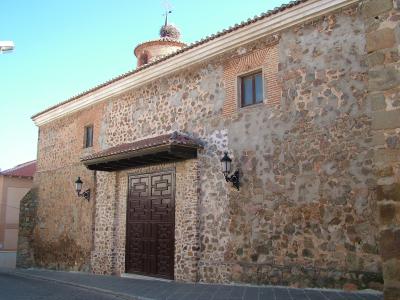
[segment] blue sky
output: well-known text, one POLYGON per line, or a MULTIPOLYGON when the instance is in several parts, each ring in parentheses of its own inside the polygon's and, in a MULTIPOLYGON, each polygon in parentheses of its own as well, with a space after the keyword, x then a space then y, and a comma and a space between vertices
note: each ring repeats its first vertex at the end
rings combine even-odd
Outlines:
MULTIPOLYGON (((133 53, 134 46, 143 41, 157 38, 159 29, 163 23, 164 1, 160 0, 137 1, 132 0, 0 0, 0 40, 13 40, 16 46, 14 53, 0 55, 0 168, 3 170, 36 158, 37 140, 37 128, 29 117, 46 108, 118 75, 134 68, 136 63, 133 53)), ((182 40, 189 43, 228 27, 287 2, 289 0, 204 0, 200 1, 170 0, 173 12, 169 20, 181 29, 182 40)))

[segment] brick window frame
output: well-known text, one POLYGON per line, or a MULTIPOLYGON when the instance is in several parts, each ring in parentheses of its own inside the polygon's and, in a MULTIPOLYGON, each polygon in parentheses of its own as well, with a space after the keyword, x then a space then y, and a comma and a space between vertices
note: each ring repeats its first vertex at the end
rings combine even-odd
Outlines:
POLYGON ((93 147, 94 132, 94 128, 93 124, 89 124, 84 126, 83 144, 83 148, 85 148, 85 149, 93 147), (90 139, 88 139, 90 130, 91 130, 91 132, 90 139))
POLYGON ((242 109, 257 107, 264 105, 271 107, 279 106, 280 104, 282 91, 278 74, 279 56, 277 43, 272 43, 264 48, 251 51, 228 59, 223 62, 223 78, 226 95, 222 111, 223 117, 228 117, 242 109), (248 106, 242 108, 240 94, 238 84, 238 77, 245 74, 250 73, 256 70, 262 70, 263 78, 263 84, 264 102, 248 106))
MULTIPOLYGON (((264 73, 262 68, 255 68, 257 69, 250 70, 244 73, 241 73, 237 74, 237 79, 236 77, 237 82, 236 89, 237 107, 240 109, 245 108, 252 107, 264 104, 266 100, 266 84, 264 76, 264 73), (242 95, 244 88, 243 83, 243 79, 250 76, 255 75, 260 73, 261 74, 262 82, 262 89, 263 97, 262 101, 257 103, 257 102, 251 104, 245 105, 244 104, 243 93, 242 95)), ((252 91, 255 92, 255 90, 252 91)))

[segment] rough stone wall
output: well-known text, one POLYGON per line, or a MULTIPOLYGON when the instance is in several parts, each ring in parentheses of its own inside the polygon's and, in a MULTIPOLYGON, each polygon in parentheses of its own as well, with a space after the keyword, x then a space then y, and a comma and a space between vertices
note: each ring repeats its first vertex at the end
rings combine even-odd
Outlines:
POLYGON ((116 208, 117 204, 115 187, 116 187, 116 173, 100 172, 96 172, 96 197, 95 218, 94 239, 91 263, 92 271, 97 274, 115 274, 114 270, 115 268, 115 253, 112 252, 115 247, 114 243, 116 232, 116 228, 114 227, 116 216, 116 208))
MULTIPOLYGON (((202 140, 205 144, 196 161, 177 164, 177 197, 185 196, 177 207, 176 235, 193 248, 176 244, 175 276, 179 280, 214 282, 238 282, 300 286, 344 287, 349 286, 380 288, 382 280, 381 260, 378 251, 378 224, 374 145, 372 109, 367 93, 369 70, 366 61, 365 19, 356 6, 282 32, 277 37, 265 37, 248 45, 244 45, 208 62, 154 81, 139 88, 111 98, 87 111, 74 114, 41 128, 39 147, 39 177, 35 179, 39 188, 38 206, 39 234, 39 239, 58 239, 62 235, 54 231, 65 223, 65 232, 84 243, 83 261, 88 261, 92 201, 88 204, 74 197, 70 187, 65 182, 73 182, 75 175, 86 176, 84 181, 92 185, 91 173, 79 166, 78 159, 83 150, 74 146, 86 121, 95 123, 95 149, 102 149, 177 130, 202 140), (266 98, 263 104, 244 108, 230 106, 227 114, 224 107, 236 102, 234 92, 228 95, 228 86, 242 70, 226 70, 231 61, 245 61, 256 67, 264 68, 270 55, 260 57, 259 53, 272 53, 279 62, 276 74, 265 80, 266 98), (228 150, 241 174, 241 189, 236 192, 221 174, 219 161, 224 150, 228 150), (55 222, 63 211, 68 213, 77 202, 86 207, 80 210, 88 213, 87 219, 80 221, 86 231, 78 231, 65 219, 55 222), (190 183, 196 172, 199 179, 198 206, 194 202, 195 188, 190 183), (274 97, 278 94, 279 86, 281 98, 270 102, 268 91, 275 88, 274 97), (65 158, 60 158, 56 153, 72 147, 72 154, 65 150, 65 158), (271 77, 277 78, 276 86, 271 86, 271 77), (181 230, 191 233, 183 239, 181 230), (194 223, 196 213, 198 207, 198 225, 194 223), (51 186, 61 186, 56 192, 51 186), (179 218, 188 215, 183 223, 179 218)), ((124 270, 127 171, 115 173, 96 173, 96 210, 92 264, 93 272, 121 274, 124 270)), ((128 170, 134 172, 147 172, 163 166, 154 166, 147 169, 128 170)), ((53 265, 51 259, 42 265, 53 265)))
POLYGON ((104 105, 100 105, 94 108, 79 112, 40 127, 39 131, 38 152, 38 163, 33 185, 35 191, 34 198, 38 202, 35 206, 35 218, 30 217, 20 227, 20 236, 22 226, 31 227, 30 243, 19 243, 18 253, 30 253, 29 260, 25 262, 23 256, 19 261, 19 265, 52 268, 57 269, 86 271, 90 269, 90 254, 92 246, 92 217, 95 198, 94 174, 86 169, 80 162, 80 156, 99 150, 99 140, 95 138, 93 147, 84 149, 84 126, 94 124, 94 134, 98 136, 100 128, 99 117, 104 105), (91 188, 92 196, 89 202, 76 196, 74 181, 79 176, 83 179, 84 189, 91 188))
POLYGON ((18 238, 17 255, 16 264, 17 268, 27 268, 33 265, 34 261, 34 255, 32 246, 33 240, 33 231, 35 227, 36 223, 36 219, 37 197, 36 192, 33 188, 22 198, 20 203, 19 226, 18 238))
POLYGON ((176 173, 175 204, 175 280, 193 282, 197 281, 197 268, 199 247, 198 225, 199 221, 198 212, 198 173, 197 160, 187 160, 187 161, 126 170, 115 173, 98 172, 97 181, 98 186, 97 194, 94 249, 91 263, 93 272, 99 274, 115 274, 119 275, 125 272, 126 215, 126 209, 128 185, 128 174, 143 174, 174 169, 176 173))
MULTIPOLYGON (((103 123, 105 144, 111 146, 175 130, 185 132, 205 141, 205 148, 199 153, 200 191, 200 235, 199 280, 207 282, 243 282, 284 284, 302 286, 342 287, 346 284, 354 284, 360 287, 380 288, 382 280, 377 241, 378 236, 373 162, 370 109, 366 100, 367 75, 368 71, 364 61, 365 47, 364 22, 359 10, 355 7, 281 33, 278 46, 272 45, 270 37, 235 50, 207 64, 156 81, 144 87, 117 97, 110 102, 103 123), (243 66, 263 67, 274 51, 278 52, 279 62, 278 76, 283 95, 280 102, 268 105, 268 81, 266 81, 267 98, 263 105, 241 109, 234 105, 236 94, 228 91, 227 84, 232 84, 235 71, 226 72, 228 66, 244 60, 243 66), (242 186, 239 192, 231 189, 220 173, 219 159, 227 148, 242 173, 242 186), (222 110, 229 106, 229 118, 222 110)), ((236 68, 237 75, 246 70, 236 68)))
POLYGON ((175 280, 181 281, 198 282, 198 263, 200 246, 199 245, 199 212, 198 191, 199 185, 198 160, 190 160, 176 165, 176 192, 175 205, 176 205, 175 214, 175 280))
POLYGON ((141 88, 129 92, 109 100, 107 110, 102 119, 102 143, 101 147, 105 148, 153 136, 161 135, 176 130, 189 133, 196 136, 204 136, 202 127, 206 126, 205 121, 214 115, 219 114, 222 109, 225 94, 222 82, 222 67, 211 63, 200 68, 192 70, 187 70, 181 73, 171 75, 155 81, 141 88))
MULTIPOLYGON (((364 22, 358 9, 354 7, 337 14, 282 32, 279 44, 279 76, 282 86, 282 98, 279 106, 242 109, 228 119, 213 122, 215 131, 226 134, 227 145, 242 173, 242 186, 239 193, 225 186, 217 189, 220 195, 213 197, 216 188, 209 181, 202 186, 201 244, 200 279, 209 282, 230 281, 303 286, 348 287, 355 285, 361 288, 380 288, 382 280, 378 245, 377 212, 373 160, 370 110, 366 99, 367 75, 368 71, 364 61, 365 49, 364 22), (229 191, 228 199, 224 196, 229 191)), ((219 177, 206 168, 217 164, 217 158, 210 164, 201 163, 208 178, 219 177)))
POLYGON ((400 5, 399 1, 385 0, 380 1, 374 0, 365 2, 363 6, 363 15, 366 26, 366 48, 368 53, 366 59, 369 69, 368 99, 373 110, 372 121, 374 156, 376 164, 375 172, 377 183, 377 192, 380 232, 380 251, 383 263, 383 273, 385 285, 384 292, 385 300, 400 299, 400 90, 399 53, 400 31, 400 5))

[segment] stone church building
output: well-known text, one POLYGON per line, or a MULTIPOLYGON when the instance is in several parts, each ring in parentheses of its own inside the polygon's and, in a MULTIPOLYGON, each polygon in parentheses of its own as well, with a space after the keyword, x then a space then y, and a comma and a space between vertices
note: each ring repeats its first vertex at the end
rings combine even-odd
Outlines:
POLYGON ((160 38, 142 43, 135 48, 137 68, 36 114, 32 118, 39 129, 37 169, 32 190, 21 204, 18 262, 19 267, 37 267, 119 275, 130 273, 190 282, 271 284, 303 287, 358 288, 384 289, 387 300, 400 294, 400 125, 399 0, 297 0, 188 45, 179 40, 179 31, 169 23, 161 28, 160 38), (224 175, 221 161, 226 151, 232 167, 224 175))

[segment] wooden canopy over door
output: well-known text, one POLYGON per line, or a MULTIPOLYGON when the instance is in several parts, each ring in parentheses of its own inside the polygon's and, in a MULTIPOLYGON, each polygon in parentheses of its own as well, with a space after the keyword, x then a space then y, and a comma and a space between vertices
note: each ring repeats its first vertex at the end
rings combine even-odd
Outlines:
POLYGON ((200 141, 177 132, 171 133, 154 137, 136 141, 131 143, 121 144, 81 158, 82 163, 90 170, 95 170, 111 172, 129 168, 142 167, 147 165, 178 161, 188 159, 197 158, 197 150, 202 147, 200 141))
POLYGON ((167 172, 129 176, 127 207, 126 250, 126 273, 133 273, 150 276, 174 279, 174 238, 175 216, 175 171, 169 171, 167 172))

